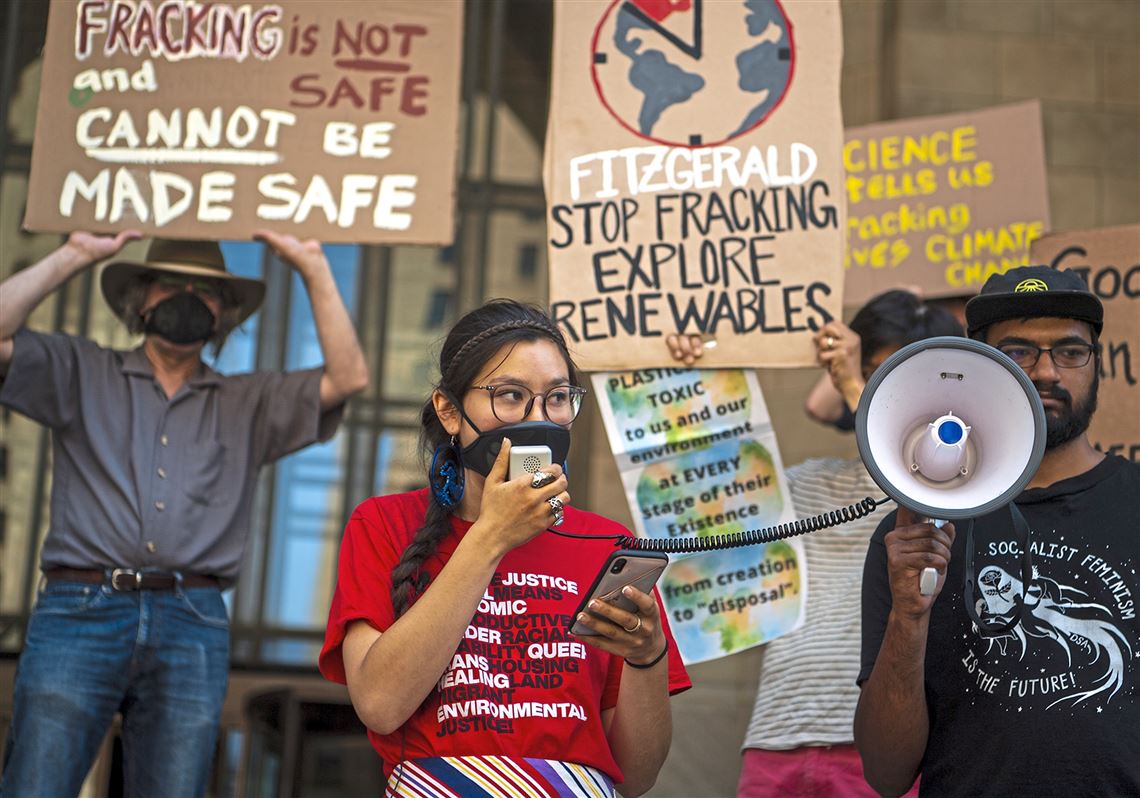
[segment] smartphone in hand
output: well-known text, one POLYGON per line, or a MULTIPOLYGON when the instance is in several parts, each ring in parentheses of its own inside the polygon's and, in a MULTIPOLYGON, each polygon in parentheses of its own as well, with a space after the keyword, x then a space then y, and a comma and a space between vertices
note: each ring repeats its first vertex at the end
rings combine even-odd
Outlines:
POLYGON ((620 549, 610 554, 573 616, 571 632, 579 636, 596 635, 595 631, 577 621, 577 616, 583 612, 590 612, 586 608, 591 600, 599 599, 632 613, 637 611, 636 605, 621 593, 624 587, 630 585, 649 595, 668 563, 668 556, 662 552, 627 549, 620 549))

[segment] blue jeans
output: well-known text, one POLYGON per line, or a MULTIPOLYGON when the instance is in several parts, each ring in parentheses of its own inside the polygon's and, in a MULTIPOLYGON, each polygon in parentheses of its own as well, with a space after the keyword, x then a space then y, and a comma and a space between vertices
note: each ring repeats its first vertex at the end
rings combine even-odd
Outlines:
POLYGON ((228 682, 229 636, 227 611, 217 588, 191 588, 168 591, 115 592, 109 586, 58 581, 45 586, 32 614, 17 671, 13 702, 13 717, 5 753, 0 798, 60 798, 77 795, 117 710, 122 713, 125 794, 129 797, 196 798, 204 793, 213 760, 220 714, 228 682))

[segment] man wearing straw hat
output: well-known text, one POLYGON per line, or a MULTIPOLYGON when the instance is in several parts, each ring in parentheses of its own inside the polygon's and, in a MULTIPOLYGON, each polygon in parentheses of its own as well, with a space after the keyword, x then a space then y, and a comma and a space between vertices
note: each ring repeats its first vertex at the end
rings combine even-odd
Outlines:
POLYGON ((68 278, 117 252, 138 233, 126 232, 114 237, 75 233, 55 252, 0 284, 0 403, 52 429, 53 467, 50 524, 40 557, 43 577, 18 667, 0 796, 76 796, 116 711, 122 713, 126 794, 148 796, 199 796, 206 790, 229 669, 228 616, 220 593, 237 579, 250 518, 251 499, 260 466, 334 434, 346 399, 367 387, 368 372, 357 338, 319 243, 267 232, 259 234, 301 277, 309 294, 325 366, 307 371, 220 375, 201 360, 207 342, 219 348, 229 333, 261 304, 264 284, 228 273, 217 242, 154 240, 144 262, 111 262, 100 277, 104 298, 130 331, 145 335, 139 348, 116 352, 74 335, 37 333, 22 326, 34 308, 68 278))

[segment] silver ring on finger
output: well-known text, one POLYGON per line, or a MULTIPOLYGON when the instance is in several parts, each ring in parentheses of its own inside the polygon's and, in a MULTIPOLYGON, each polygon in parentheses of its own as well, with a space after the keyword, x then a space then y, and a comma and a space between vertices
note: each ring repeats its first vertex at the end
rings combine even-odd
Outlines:
POLYGON ((547 499, 548 504, 550 505, 553 516, 553 525, 557 526, 562 524, 564 520, 564 503, 556 495, 547 499))
POLYGON ((536 489, 541 488, 549 484, 555 480, 554 474, 539 470, 541 471, 535 471, 532 478, 531 487, 536 489))
POLYGON ((638 615, 636 624, 632 628, 628 628, 622 627, 624 631, 631 634, 635 633, 641 629, 642 625, 642 619, 640 615, 638 615))
POLYGON ((837 340, 834 336, 827 335, 824 340, 826 349, 830 350, 834 349, 837 340))

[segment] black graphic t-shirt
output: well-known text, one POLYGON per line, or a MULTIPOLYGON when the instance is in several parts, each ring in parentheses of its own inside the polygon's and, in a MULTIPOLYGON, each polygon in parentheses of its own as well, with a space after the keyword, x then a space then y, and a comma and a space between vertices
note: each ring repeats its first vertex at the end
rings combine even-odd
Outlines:
MULTIPOLYGON (((1021 621, 1004 635, 988 639, 977 632, 965 609, 963 589, 967 521, 958 522, 947 583, 932 608, 925 662, 926 695, 930 719, 930 735, 922 766, 921 796, 1140 796, 1140 625, 1136 615, 1140 586, 1140 466, 1110 455, 1090 471, 1044 488, 1025 491, 1015 502, 1029 524, 1033 574, 1028 587, 1023 584, 1021 548, 1007 508, 977 519, 974 532, 975 605, 982 620, 991 624, 1010 616, 1014 597, 1025 597, 1021 621)), ((871 542, 865 573, 860 684, 870 676, 881 643, 891 603, 883 538, 896 522, 892 512, 879 526, 871 542)))

